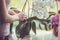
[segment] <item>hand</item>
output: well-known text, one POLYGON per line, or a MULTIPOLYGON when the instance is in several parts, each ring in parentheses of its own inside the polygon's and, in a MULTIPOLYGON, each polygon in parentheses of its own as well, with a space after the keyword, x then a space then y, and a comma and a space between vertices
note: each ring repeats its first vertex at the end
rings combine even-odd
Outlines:
POLYGON ((10 15, 15 15, 16 13, 11 9, 8 11, 10 15))
POLYGON ((16 14, 20 13, 20 10, 16 9, 13 9, 13 10, 16 14))
POLYGON ((18 14, 20 15, 18 15, 20 20, 23 21, 27 19, 27 16, 25 14, 21 13, 18 14))
POLYGON ((19 10, 15 8, 16 9, 11 9, 8 11, 10 15, 14 15, 20 13, 20 10, 19 10))

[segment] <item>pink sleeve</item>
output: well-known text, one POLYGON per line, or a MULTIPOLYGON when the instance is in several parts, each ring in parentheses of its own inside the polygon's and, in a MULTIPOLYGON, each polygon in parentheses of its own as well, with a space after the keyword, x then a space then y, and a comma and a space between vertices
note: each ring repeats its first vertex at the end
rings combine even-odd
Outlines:
POLYGON ((55 18, 55 16, 53 14, 50 18, 51 25, 52 24, 54 24, 55 18))
POLYGON ((52 15, 50 18, 51 24, 53 25, 57 25, 59 21, 59 14, 55 14, 57 15, 52 15))

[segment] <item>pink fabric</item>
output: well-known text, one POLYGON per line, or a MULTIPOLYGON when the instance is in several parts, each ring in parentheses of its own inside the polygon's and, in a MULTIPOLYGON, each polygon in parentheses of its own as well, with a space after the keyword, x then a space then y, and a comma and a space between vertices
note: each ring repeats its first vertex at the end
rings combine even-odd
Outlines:
POLYGON ((57 25, 59 21, 59 18, 60 14, 54 14, 56 15, 52 15, 50 19, 51 19, 51 24, 53 25, 57 25))
POLYGON ((59 2, 60 2, 60 0, 54 0, 59 2))

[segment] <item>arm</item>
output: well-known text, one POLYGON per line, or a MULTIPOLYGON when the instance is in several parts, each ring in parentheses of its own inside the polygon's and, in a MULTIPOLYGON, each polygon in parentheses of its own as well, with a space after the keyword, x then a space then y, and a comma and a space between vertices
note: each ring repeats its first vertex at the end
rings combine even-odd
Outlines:
POLYGON ((0 8, 1 12, 0 12, 2 16, 0 16, 4 19, 1 19, 5 22, 10 22, 19 20, 19 14, 13 15, 13 16, 8 14, 8 12, 6 8, 5 0, 0 0, 0 8))

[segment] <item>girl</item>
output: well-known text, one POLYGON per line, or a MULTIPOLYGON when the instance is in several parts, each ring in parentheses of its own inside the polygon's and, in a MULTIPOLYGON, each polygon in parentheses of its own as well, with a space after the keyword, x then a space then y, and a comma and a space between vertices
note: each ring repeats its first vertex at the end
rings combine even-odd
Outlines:
MULTIPOLYGON (((8 6, 10 2, 10 0, 0 0, 0 40, 9 40, 10 27, 10 23, 14 21, 18 21, 21 20, 21 21, 26 19, 26 15, 22 14, 21 12, 18 14, 12 15, 8 14, 8 6)), ((17 12, 13 12, 11 13, 15 13, 17 12)))

